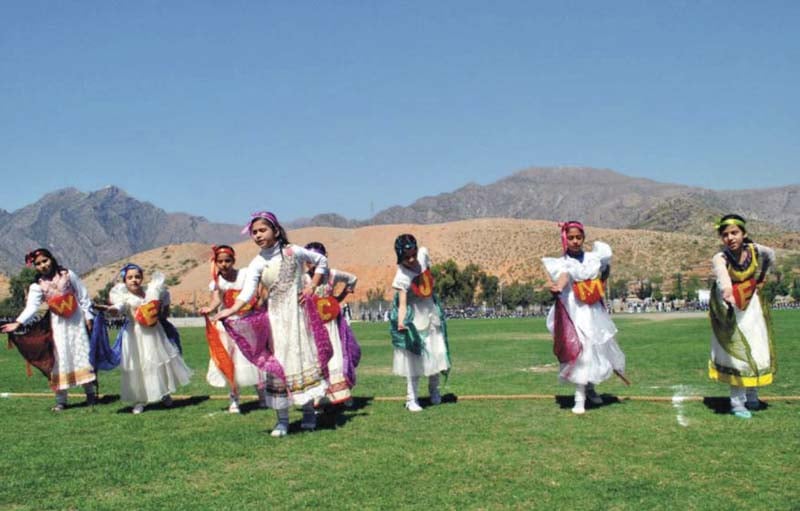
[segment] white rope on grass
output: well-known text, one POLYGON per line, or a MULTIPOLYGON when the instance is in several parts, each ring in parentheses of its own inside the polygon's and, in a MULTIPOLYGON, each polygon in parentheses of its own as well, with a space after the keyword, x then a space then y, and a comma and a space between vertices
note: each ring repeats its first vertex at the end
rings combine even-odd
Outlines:
MULTIPOLYGON (((572 397, 567 395, 555 394, 513 394, 509 395, 488 394, 484 395, 457 395, 457 401, 506 400, 552 400, 562 397, 572 397)), ((621 401, 664 402, 674 404, 677 396, 646 396, 617 395, 612 396, 621 401)), ((1 392, 0 398, 52 398, 54 393, 12 392, 1 392)), ((180 395, 172 394, 172 399, 189 399, 202 397, 213 400, 230 400, 230 395, 180 395)), ((406 401, 406 396, 354 396, 354 400, 360 397, 368 398, 378 402, 387 402, 406 401)), ((767 402, 774 401, 800 401, 800 396, 765 396, 759 395, 759 400, 767 402)), ((719 396, 682 395, 677 398, 680 403, 701 401, 708 397, 721 397, 719 396)), ((240 399, 258 399, 258 395, 241 395, 240 399)), ((98 394, 98 398, 109 397, 118 397, 118 394, 98 394)))

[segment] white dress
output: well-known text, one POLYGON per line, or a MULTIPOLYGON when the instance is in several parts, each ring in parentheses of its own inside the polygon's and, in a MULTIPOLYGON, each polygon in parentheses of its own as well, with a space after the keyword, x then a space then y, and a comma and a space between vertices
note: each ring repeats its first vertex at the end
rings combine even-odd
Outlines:
POLYGON ((431 261, 427 247, 420 247, 417 257, 422 271, 416 272, 399 264, 392 285, 393 289, 406 292, 406 303, 413 316, 413 324, 417 331, 422 344, 421 354, 415 354, 408 350, 395 346, 393 360, 393 373, 397 375, 415 377, 435 375, 450 369, 450 361, 446 336, 446 329, 440 308, 436 304, 432 295, 426 298, 420 297, 412 292, 412 283, 417 276, 431 268, 431 261))
MULTIPOLYGON (((215 325, 221 341, 234 364, 234 376, 237 387, 256 385, 264 381, 263 374, 245 357, 225 329, 222 322, 218 321, 215 325)), ((209 285, 210 290, 221 294, 223 307, 230 307, 237 296, 235 292, 241 290, 246 280, 246 268, 237 272, 236 282, 230 282, 219 276, 216 283, 212 281, 209 285)), ((209 365, 207 375, 207 382, 212 386, 221 388, 228 386, 228 382, 213 360, 209 360, 209 365)))
MULTIPOLYGON (((351 391, 344 374, 345 368, 344 354, 339 329, 339 316, 323 323, 328 333, 333 350, 333 355, 328 365, 329 373, 329 385, 324 402, 334 404, 345 402, 351 398, 351 391)), ((315 294, 320 297, 332 297, 337 284, 343 284, 352 291, 357 283, 357 276, 340 270, 331 269, 322 278, 320 285, 315 289, 315 294)), ((310 284, 310 277, 306 274, 303 280, 310 284)))
MULTIPOLYGON (((710 306, 710 314, 712 322, 711 345, 711 355, 709 365, 709 375, 712 379, 740 387, 757 387, 772 384, 776 369, 768 306, 762 303, 762 298, 754 283, 744 282, 744 287, 751 287, 752 296, 743 310, 737 306, 730 308, 733 312, 732 318, 728 318, 728 308, 722 300, 722 290, 740 286, 743 282, 734 282, 724 256, 721 252, 712 257, 713 269, 716 279, 710 306)), ((747 275, 748 279, 762 278, 773 263, 775 258, 774 251, 766 246, 754 244, 755 262, 747 275)))
POLYGON ((269 290, 268 313, 273 343, 273 355, 282 366, 287 384, 270 374, 265 375, 267 406, 277 409, 286 409, 292 404, 301 406, 324 396, 328 385, 324 377, 318 358, 317 348, 310 323, 304 309, 298 302, 298 296, 303 288, 304 263, 308 262, 316 266, 316 273, 325 273, 327 269, 327 257, 294 245, 287 245, 282 250, 277 244, 261 251, 248 266, 247 279, 238 299, 247 303, 255 294, 259 280, 269 290))
MULTIPOLYGON (((584 252, 583 261, 565 255, 559 258, 542 258, 546 270, 555 283, 563 272, 569 275, 569 281, 558 297, 565 307, 581 343, 581 352, 574 364, 561 364, 560 381, 577 384, 599 383, 609 378, 615 370, 623 375, 625 368, 625 357, 615 339, 617 329, 610 317, 602 300, 591 304, 584 303, 574 294, 573 283, 599 278, 610 263, 612 252, 610 246, 600 241, 594 241, 592 252, 584 252)), ((550 332, 555 335, 555 304, 548 313, 547 327, 550 332)))
POLYGON ((192 373, 183 360, 177 348, 169 340, 160 322, 156 322, 153 326, 144 326, 134 318, 138 308, 153 300, 160 300, 162 308, 169 304, 169 295, 165 288, 163 275, 156 271, 146 289, 144 298, 129 292, 124 283, 117 283, 110 292, 109 297, 113 307, 125 315, 126 321, 122 335, 121 386, 121 400, 138 403, 157 402, 167 395, 173 393, 180 386, 188 384, 192 373))
POLYGON ((52 280, 41 280, 30 285, 25 307, 16 320, 23 325, 32 320, 41 304, 55 296, 71 294, 75 308, 74 312, 67 317, 55 313, 51 305, 50 324, 55 350, 55 362, 50 377, 50 386, 55 390, 65 390, 69 388, 94 381, 96 377, 89 358, 90 344, 85 322, 94 318, 90 310, 91 302, 87 289, 72 269, 55 274, 52 280))

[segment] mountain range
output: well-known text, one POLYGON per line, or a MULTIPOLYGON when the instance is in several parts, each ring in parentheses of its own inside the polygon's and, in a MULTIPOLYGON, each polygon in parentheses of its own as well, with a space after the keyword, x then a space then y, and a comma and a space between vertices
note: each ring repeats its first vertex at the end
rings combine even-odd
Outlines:
POLYGON ((410 205, 389 207, 366 221, 353 221, 332 213, 293 223, 293 227, 320 226, 353 228, 366 225, 407 223, 422 224, 440 223, 479 218, 503 218, 557 220, 577 219, 592 225, 613 228, 643 228, 671 232, 676 231, 695 234, 709 234, 714 220, 725 213, 736 212, 744 216, 763 232, 800 231, 800 185, 763 189, 723 191, 658 182, 648 179, 631 177, 606 169, 568 167, 529 168, 487 185, 471 183, 451 192, 420 198, 410 205))
MULTIPOLYGON (((620 229, 642 229, 708 236, 713 230, 713 221, 725 212, 737 212, 748 218, 751 231, 769 235, 779 247, 798 248, 800 242, 800 186, 794 185, 768 189, 719 191, 630 177, 610 170, 567 167, 526 169, 487 185, 471 183, 451 192, 420 198, 410 205, 389 207, 366 220, 351 220, 333 212, 287 223, 288 228, 316 227, 355 228, 372 225, 399 224, 440 224, 462 220, 489 218, 552 220, 579 219, 588 225, 620 229)), ((16 273, 22 264, 25 252, 40 246, 48 247, 58 255, 61 263, 81 273, 131 255, 166 245, 194 242, 206 244, 240 242, 239 226, 210 222, 203 217, 180 213, 169 213, 147 202, 142 202, 112 186, 88 193, 69 188, 49 193, 36 202, 11 213, 0 209, 0 271, 16 273)))
POLYGON ((24 254, 38 247, 48 247, 63 265, 83 273, 95 267, 159 246, 186 242, 229 243, 241 241, 238 226, 208 222, 205 218, 181 213, 169 213, 149 203, 132 198, 119 188, 111 186, 87 194, 73 188, 62 189, 45 195, 36 202, 12 213, 0 210, 0 270, 10 273, 17 273, 24 262, 24 254))

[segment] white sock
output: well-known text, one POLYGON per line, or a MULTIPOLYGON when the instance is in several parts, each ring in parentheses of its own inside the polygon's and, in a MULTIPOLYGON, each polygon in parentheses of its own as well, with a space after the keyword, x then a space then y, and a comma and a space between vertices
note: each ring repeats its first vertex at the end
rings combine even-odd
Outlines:
POLYGON ((745 405, 746 399, 746 391, 745 387, 740 387, 731 385, 730 390, 730 399, 731 407, 732 411, 745 411, 746 409, 745 405))
POLYGON ((574 401, 576 405, 581 404, 582 406, 585 402, 586 394, 586 385, 580 384, 576 384, 574 401))
POLYGON ((407 379, 407 400, 417 402, 417 390, 419 381, 419 377, 412 377, 408 376, 407 379))

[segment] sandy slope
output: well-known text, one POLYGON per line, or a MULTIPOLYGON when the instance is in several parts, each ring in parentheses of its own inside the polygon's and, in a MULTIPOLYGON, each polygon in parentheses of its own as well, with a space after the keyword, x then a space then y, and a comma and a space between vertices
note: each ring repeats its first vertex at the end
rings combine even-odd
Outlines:
MULTIPOLYGON (((384 288, 388 297, 390 283, 395 271, 393 240, 399 233, 412 232, 430 251, 434 262, 442 262, 452 257, 461 267, 469 263, 477 264, 486 271, 499 276, 503 281, 539 279, 544 277, 540 257, 558 255, 560 248, 557 226, 554 222, 505 219, 479 219, 432 225, 384 225, 350 229, 311 227, 288 232, 293 243, 302 245, 311 241, 321 241, 328 249, 332 266, 358 275, 359 283, 355 299, 363 299, 369 289, 384 288)), ((615 254, 614 272, 617 277, 633 280, 661 274, 667 284, 675 272, 697 275, 704 279, 709 273, 709 258, 717 248, 716 238, 653 231, 604 229, 588 226, 588 240, 601 239, 611 244, 615 254)), ((158 248, 132 256, 129 260, 137 262, 149 272, 157 268, 180 281, 171 287, 174 301, 185 305, 204 304, 208 299, 207 287, 210 276, 209 260, 210 247, 192 243, 158 248)), ((93 294, 114 278, 125 260, 90 272, 84 279, 93 294)), ((246 265, 257 252, 257 248, 249 239, 235 245, 240 265, 246 265)))

